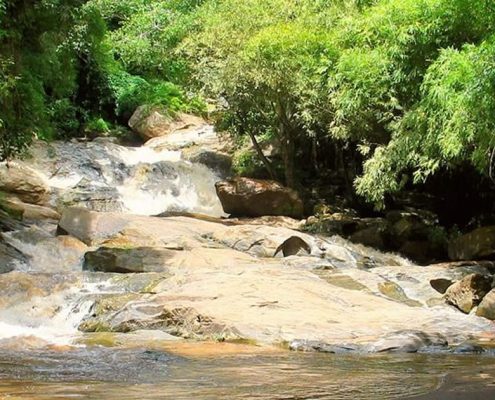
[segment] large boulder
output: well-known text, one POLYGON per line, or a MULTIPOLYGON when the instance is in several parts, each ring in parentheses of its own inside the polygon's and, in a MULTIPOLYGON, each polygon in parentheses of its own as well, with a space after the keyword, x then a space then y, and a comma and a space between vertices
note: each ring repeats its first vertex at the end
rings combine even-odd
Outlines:
POLYGON ((2 199, 1 207, 11 215, 17 216, 19 220, 33 222, 47 220, 59 221, 60 214, 52 208, 35 204, 32 204, 24 202, 14 195, 6 194, 2 199))
POLYGON ((193 149, 183 152, 184 159, 193 163, 197 163, 202 164, 206 166, 216 172, 220 177, 224 178, 229 176, 231 172, 232 162, 232 157, 225 153, 212 149, 202 147, 198 149, 193 149))
POLYGON ((231 180, 221 181, 216 183, 216 190, 225 212, 233 216, 246 217, 258 217, 266 215, 285 216, 300 218, 303 216, 303 203, 297 192, 274 181, 238 177, 231 180))
POLYGON ((476 311, 476 315, 492 320, 495 320, 495 289, 492 289, 483 299, 479 305, 476 311))
POLYGON ((452 240, 449 244, 449 256, 451 260, 470 260, 487 258, 495 255, 495 226, 487 226, 475 230, 456 239, 452 240))
POLYGON ((167 135, 180 130, 184 130, 193 127, 198 127, 206 124, 202 118, 187 114, 181 113, 174 118, 170 117, 163 109, 155 107, 153 108, 145 105, 137 108, 128 123, 129 127, 146 141, 150 139, 167 135))
POLYGON ((444 296, 446 302, 455 306, 465 313, 469 313, 472 309, 478 305, 484 297, 492 288, 493 277, 488 276, 475 273, 467 276, 450 286, 444 296))
POLYGON ((167 261, 175 256, 177 251, 161 248, 146 247, 132 248, 113 248, 103 247, 94 251, 85 253, 83 269, 95 272, 130 273, 157 272, 165 272, 167 269, 167 261))
POLYGON ((43 177, 43 176, 31 168, 20 162, 0 163, 0 192, 3 192, 16 195, 21 201, 32 204, 45 204, 48 200, 50 189, 43 177))
POLYGON ((58 233, 72 235, 88 245, 97 245, 103 242, 108 238, 116 236, 126 225, 126 221, 124 216, 108 215, 91 211, 86 209, 73 207, 65 209, 62 214, 58 227, 58 233))

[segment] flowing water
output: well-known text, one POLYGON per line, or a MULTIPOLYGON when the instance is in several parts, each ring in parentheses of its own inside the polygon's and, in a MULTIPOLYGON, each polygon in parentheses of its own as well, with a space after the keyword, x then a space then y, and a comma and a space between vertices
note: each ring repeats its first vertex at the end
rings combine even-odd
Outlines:
MULTIPOLYGON (((279 347, 270 348, 226 343, 191 343, 177 340, 164 333, 112 334, 100 336, 78 332, 78 326, 89 312, 96 298, 107 295, 136 293, 149 284, 149 274, 130 275, 123 278, 119 275, 82 272, 82 254, 87 250, 79 245, 64 246, 52 233, 37 226, 22 231, 3 234, 3 240, 26 256, 26 260, 18 263, 16 270, 0 277, 0 399, 216 399, 375 399, 380 400, 414 398, 441 389, 442 393, 433 394, 431 399, 454 398, 471 399, 481 388, 486 399, 495 398, 495 359, 490 351, 482 355, 453 354, 375 355, 342 355, 290 352, 279 347), (448 397, 450 392, 459 397, 448 397)), ((56 143, 51 146, 38 144, 30 164, 42 173, 54 192, 52 203, 59 206, 77 205, 100 211, 115 211, 146 215, 153 215, 168 211, 185 211, 220 216, 224 213, 213 189, 219 175, 205 166, 184 161, 180 151, 156 150, 147 147, 129 148, 110 143, 56 143)), ((392 288, 414 306, 425 307, 431 289, 427 283, 434 269, 411 272, 411 265, 406 260, 394 259, 395 268, 385 267, 387 255, 371 252, 364 258, 342 239, 335 239, 329 246, 344 259, 354 260, 352 269, 345 263, 334 262, 337 272, 328 273, 325 265, 316 275, 336 286, 354 290, 367 290, 371 283, 378 287, 385 282, 393 284, 392 288)), ((152 280, 167 279, 154 274, 152 280)), ((485 328, 486 322, 472 321, 485 328)), ((451 315, 440 310, 439 316, 451 315)))

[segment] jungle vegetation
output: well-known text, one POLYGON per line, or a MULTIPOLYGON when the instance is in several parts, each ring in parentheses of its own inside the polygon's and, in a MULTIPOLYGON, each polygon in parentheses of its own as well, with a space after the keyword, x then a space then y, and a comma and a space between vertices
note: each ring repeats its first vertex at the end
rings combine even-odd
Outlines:
POLYGON ((207 101, 216 104, 215 120, 220 127, 231 133, 239 147, 250 140, 256 150, 238 154, 237 167, 242 174, 256 164, 268 175, 296 188, 309 175, 318 175, 331 166, 348 168, 356 192, 380 208, 387 194, 397 192, 407 185, 421 184, 442 171, 465 167, 475 168, 480 176, 493 177, 495 145, 495 3, 491 0, 53 0, 0 0, 0 158, 8 158, 25 148, 35 136, 46 140, 84 135, 90 130, 106 131, 124 125, 136 107, 142 104, 160 105, 172 114, 179 111, 205 113, 207 101), (270 142, 277 143, 281 153, 279 160, 265 157, 261 147, 270 142))

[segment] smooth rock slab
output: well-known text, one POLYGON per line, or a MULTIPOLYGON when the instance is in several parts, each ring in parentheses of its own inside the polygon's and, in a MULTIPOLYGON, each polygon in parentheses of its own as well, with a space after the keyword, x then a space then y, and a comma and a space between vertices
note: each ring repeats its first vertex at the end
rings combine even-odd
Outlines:
POLYGON ((94 272, 134 273, 153 272, 163 272, 167 271, 167 261, 176 256, 177 251, 160 248, 147 247, 129 248, 115 248, 101 247, 95 251, 87 252, 84 257, 84 262, 83 269, 94 272))

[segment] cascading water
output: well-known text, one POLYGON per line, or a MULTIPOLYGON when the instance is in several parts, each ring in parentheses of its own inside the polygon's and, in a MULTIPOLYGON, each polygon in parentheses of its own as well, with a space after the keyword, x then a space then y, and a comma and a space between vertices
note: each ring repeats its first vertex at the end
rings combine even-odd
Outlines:
MULTIPOLYGON (((119 214, 155 215, 168 211, 181 211, 218 217, 224 215, 213 186, 220 176, 206 166, 185 161, 180 150, 189 141, 213 140, 215 132, 209 127, 204 134, 172 135, 166 147, 155 144, 133 148, 108 142, 36 144, 27 163, 42 174, 52 189, 52 205, 60 210, 74 205, 98 211, 114 211, 118 214, 98 214, 136 223, 125 232, 144 246, 160 246, 155 248, 140 247, 139 259, 160 257, 166 263, 162 272, 131 274, 83 272, 83 256, 89 251, 95 252, 99 246, 91 247, 68 235, 55 236, 55 225, 34 226, 2 234, 2 243, 23 256, 12 272, 0 276, 0 398, 58 398, 77 397, 118 399, 169 398, 251 398, 253 393, 260 398, 393 399, 400 395, 414 395, 435 388, 443 375, 443 365, 464 364, 453 358, 425 360, 422 355, 404 360, 357 357, 289 354, 276 349, 275 355, 225 356, 221 348, 215 357, 187 363, 164 353, 165 340, 170 340, 167 323, 172 325, 172 334, 199 335, 211 328, 221 329, 220 340, 227 327, 193 310, 205 302, 207 312, 223 311, 227 320, 245 316, 251 322, 240 326, 249 332, 260 320, 262 336, 276 333, 281 338, 293 329, 311 337, 335 332, 335 340, 359 339, 359 333, 341 328, 351 326, 364 335, 393 333, 377 344, 376 351, 396 345, 398 340, 421 340, 421 334, 396 338, 398 320, 410 327, 444 333, 458 332, 459 342, 465 339, 465 332, 485 333, 492 324, 473 315, 464 315, 438 302, 428 280, 440 276, 456 280, 470 272, 482 272, 483 268, 469 267, 447 270, 442 266, 421 268, 398 256, 384 254, 337 238, 321 238, 305 235, 319 249, 317 254, 279 259, 250 257, 258 247, 278 245, 289 236, 305 234, 282 228, 254 225, 225 225, 192 218, 151 218, 119 214), (339 318, 355 315, 355 309, 361 310, 359 325, 345 325, 339 318), (136 335, 109 332, 109 327, 118 327, 117 332, 138 328, 136 335), (385 376, 391 379, 388 385, 375 385, 385 376), (368 302, 382 308, 378 313, 366 306, 368 302), (94 343, 115 346, 112 350, 98 347, 94 343), (412 316, 409 321, 403 321, 400 312, 412 316), (278 321, 266 319, 274 311, 278 321), (417 373, 430 368, 436 379, 428 373, 417 373), (288 296, 284 291, 285 286, 293 287, 288 296), (411 364, 419 370, 411 375, 411 364), (100 330, 109 336, 98 337, 100 330), (248 378, 239 386, 241 376, 248 378), (115 325, 97 325, 109 321, 115 325)), ((131 248, 118 231, 113 237, 125 259, 133 261, 131 248)), ((172 340, 167 346, 181 346, 172 340)))
POLYGON ((38 143, 32 149, 32 158, 28 163, 44 175, 49 186, 53 188, 53 203, 60 207, 74 205, 99 211, 120 211, 143 215, 155 215, 168 211, 179 211, 204 214, 216 217, 224 215, 222 208, 215 191, 214 183, 221 179, 216 172, 201 164, 193 163, 183 160, 181 150, 156 149, 149 146, 133 147, 125 147, 109 142, 93 142, 87 143, 75 141, 71 142, 56 142, 49 145, 38 143))

